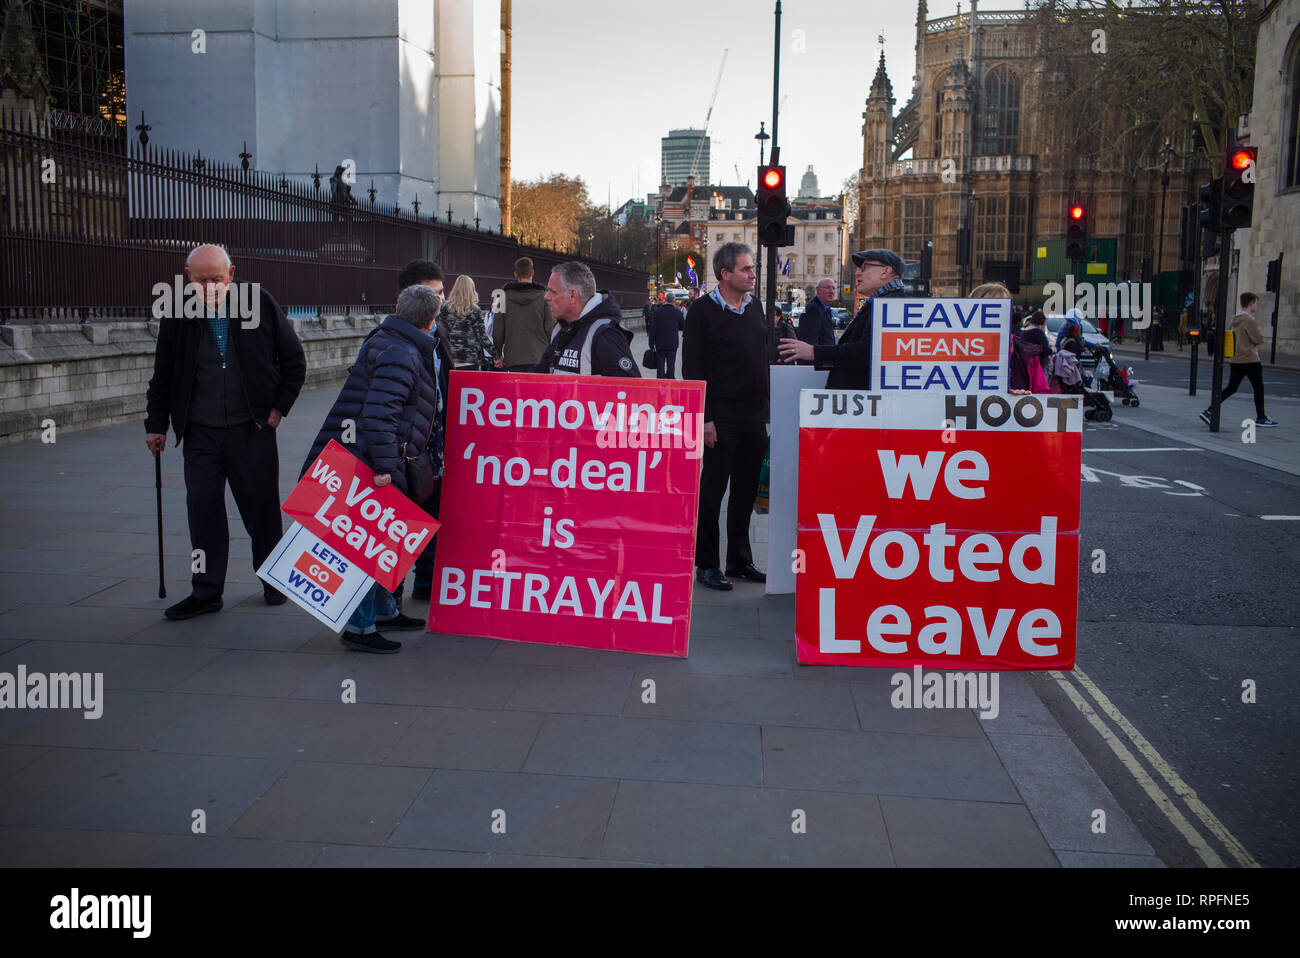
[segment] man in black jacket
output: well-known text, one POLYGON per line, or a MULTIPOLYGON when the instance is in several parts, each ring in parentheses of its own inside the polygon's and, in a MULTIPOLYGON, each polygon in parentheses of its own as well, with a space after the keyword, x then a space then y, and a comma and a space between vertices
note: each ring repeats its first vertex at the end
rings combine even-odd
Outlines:
POLYGON ((815 296, 808 305, 800 319, 797 329, 797 338, 811 346, 826 345, 835 345, 834 323, 829 304, 834 300, 836 292, 836 281, 826 276, 818 282, 815 296))
POLYGON ((783 361, 813 360, 817 369, 829 369, 827 389, 871 389, 872 303, 875 298, 904 297, 906 293, 901 277, 903 262, 897 254, 888 249, 872 249, 851 254, 856 267, 857 290, 868 298, 836 345, 812 346, 797 339, 783 339, 777 348, 783 361))
POLYGON ((551 272, 545 294, 547 304, 556 321, 550 344, 532 372, 542 373, 640 378, 640 372, 629 348, 634 334, 618 325, 623 312, 611 293, 597 290, 594 276, 586 265, 573 261, 557 265, 551 272))
POLYGON ((742 243, 724 243, 714 254, 713 265, 718 284, 709 294, 699 297, 687 311, 682 377, 706 382, 703 438, 705 446, 701 472, 695 561, 698 581, 709 588, 726 591, 733 588, 726 575, 765 582, 765 575, 754 566, 749 540, 749 528, 767 442, 766 428, 769 390, 767 354, 767 324, 758 301, 751 295, 756 279, 752 249, 742 243), (725 577, 719 566, 719 512, 730 485, 727 524, 727 569, 725 577))
POLYGON ((685 322, 682 310, 676 305, 665 300, 653 311, 647 330, 650 347, 655 350, 657 361, 657 376, 661 379, 676 379, 676 359, 679 346, 679 334, 685 322))
MULTIPOLYGON (((223 247, 203 244, 190 253, 184 269, 189 282, 203 287, 203 315, 161 319, 153 375, 147 391, 146 443, 157 455, 163 451, 169 419, 183 451, 191 546, 199 551, 190 595, 166 610, 167 619, 180 620, 221 610, 229 552, 229 532, 225 507, 225 488, 228 481, 251 541, 254 570, 261 565, 282 536, 278 482, 279 465, 275 429, 294 404, 305 380, 306 362, 302 346, 278 303, 260 286, 233 286, 234 267, 223 247), (243 316, 240 303, 254 306, 253 316, 243 316)), ((286 598, 271 586, 262 584, 267 604, 280 605, 286 598)))

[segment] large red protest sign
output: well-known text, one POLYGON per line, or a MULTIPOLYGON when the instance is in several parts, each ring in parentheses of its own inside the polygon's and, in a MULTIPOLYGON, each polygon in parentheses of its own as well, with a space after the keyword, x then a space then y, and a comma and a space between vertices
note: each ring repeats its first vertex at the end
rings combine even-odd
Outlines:
POLYGON ((796 581, 797 658, 802 663, 899 667, 917 665, 946 669, 1069 669, 1074 663, 1077 610, 1082 397, 923 393, 907 395, 805 389, 801 395, 800 465, 797 545, 806 566, 796 581))
POLYGON ((283 510, 346 559, 353 563, 386 589, 393 592, 440 526, 392 485, 375 486, 374 472, 337 442, 331 440, 284 502, 283 510))
POLYGON ((591 648, 680 656, 687 655, 702 433, 703 384, 694 382, 455 372, 451 381, 439 542, 429 625, 436 632, 591 648))

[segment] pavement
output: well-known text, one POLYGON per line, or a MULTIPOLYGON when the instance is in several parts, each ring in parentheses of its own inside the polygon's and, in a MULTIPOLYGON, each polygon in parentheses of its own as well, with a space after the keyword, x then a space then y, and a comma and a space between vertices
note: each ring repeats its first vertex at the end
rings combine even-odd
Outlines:
MULTIPOLYGON (((895 710, 888 670, 798 666, 794 657, 792 596, 765 596, 761 585, 741 582, 728 594, 695 589, 689 658, 678 659, 406 632, 398 656, 371 656, 342 650, 335 635, 292 604, 266 607, 233 502, 231 560, 223 612, 180 623, 163 620, 162 609, 187 594, 189 557, 179 450, 163 454, 166 599, 159 599, 152 469, 139 424, 60 433, 55 443, 29 441, 0 448, 6 480, 0 512, 0 670, 103 672, 103 717, 28 709, 0 711, 0 866, 1029 866, 1162 866, 1162 862, 1021 673, 1000 673, 1000 714, 984 720, 973 710, 895 710), (1098 808, 1107 812, 1105 832, 1092 830, 1098 808), (342 702, 349 679, 355 683, 356 703, 342 702), (642 699, 647 680, 654 681, 654 702, 642 699)), ((1138 410, 1117 408, 1116 419, 1228 450, 1229 435, 1207 438, 1185 399, 1151 389, 1138 410)), ((305 392, 279 431, 282 495, 286 495, 336 389, 305 392)), ((1262 435, 1242 454, 1298 468, 1295 427, 1262 435)), ((756 517, 752 537, 765 541, 766 517, 756 517)), ((428 606, 408 601, 407 612, 423 616, 428 606)))
MULTIPOLYGON (((1134 427, 1168 440, 1182 442, 1294 475, 1300 475, 1300 401, 1290 397, 1279 397, 1266 390, 1269 416, 1280 423, 1278 427, 1252 429, 1255 416, 1251 389, 1248 380, 1222 406, 1219 433, 1212 433, 1198 415, 1210 404, 1210 390, 1205 385, 1207 370, 1212 360, 1200 355, 1198 395, 1190 396, 1186 386, 1164 386, 1143 382, 1143 366, 1149 363, 1176 364, 1185 369, 1186 355, 1167 350, 1152 354, 1152 360, 1144 361, 1142 344, 1126 343, 1111 346, 1116 359, 1135 368, 1140 406, 1133 409, 1112 401, 1114 417, 1124 425, 1134 427)), ((1279 365, 1266 364, 1265 369, 1292 370, 1295 365, 1284 358, 1279 365)), ((1225 363, 1223 381, 1226 386, 1228 373, 1225 363)))

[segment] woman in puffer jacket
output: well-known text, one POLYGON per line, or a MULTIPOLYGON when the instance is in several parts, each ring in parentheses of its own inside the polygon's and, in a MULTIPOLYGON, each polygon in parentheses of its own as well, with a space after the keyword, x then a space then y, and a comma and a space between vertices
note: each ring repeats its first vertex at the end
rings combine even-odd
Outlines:
POLYGON ((487 335, 483 313, 477 303, 477 295, 474 281, 466 274, 462 274, 455 282, 451 294, 443 308, 439 318, 439 324, 447 334, 455 368, 477 370, 492 363, 498 358, 492 339, 487 335))
MULTIPOLYGON (((332 438, 338 441, 374 471, 376 486, 391 484, 417 502, 430 491, 409 489, 407 463, 430 471, 427 477, 429 486, 441 463, 429 455, 429 443, 435 440, 435 423, 442 399, 438 383, 439 352, 434 327, 443 299, 428 286, 414 285, 400 292, 396 314, 388 316, 367 338, 303 465, 303 475, 332 438), (346 420, 355 424, 355 441, 344 442, 346 420)), ((399 614, 393 595, 376 583, 354 612, 340 640, 345 647, 368 652, 393 653, 402 646, 378 633, 378 626, 403 629, 424 627, 422 621, 399 614)))

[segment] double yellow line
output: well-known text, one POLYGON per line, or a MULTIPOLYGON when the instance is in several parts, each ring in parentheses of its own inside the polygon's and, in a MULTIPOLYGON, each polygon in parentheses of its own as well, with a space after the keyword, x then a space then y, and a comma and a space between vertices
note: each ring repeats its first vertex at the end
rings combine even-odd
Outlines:
POLYGON ((1195 792, 1077 665, 1070 674, 1108 718, 1118 727, 1124 738, 1115 733, 1068 678, 1066 673, 1052 671, 1048 673, 1060 686, 1072 703, 1094 728, 1141 787, 1207 866, 1221 868, 1227 864, 1156 780, 1141 764, 1125 740, 1145 759, 1208 832, 1223 846, 1239 867, 1262 867, 1200 799, 1195 792))

